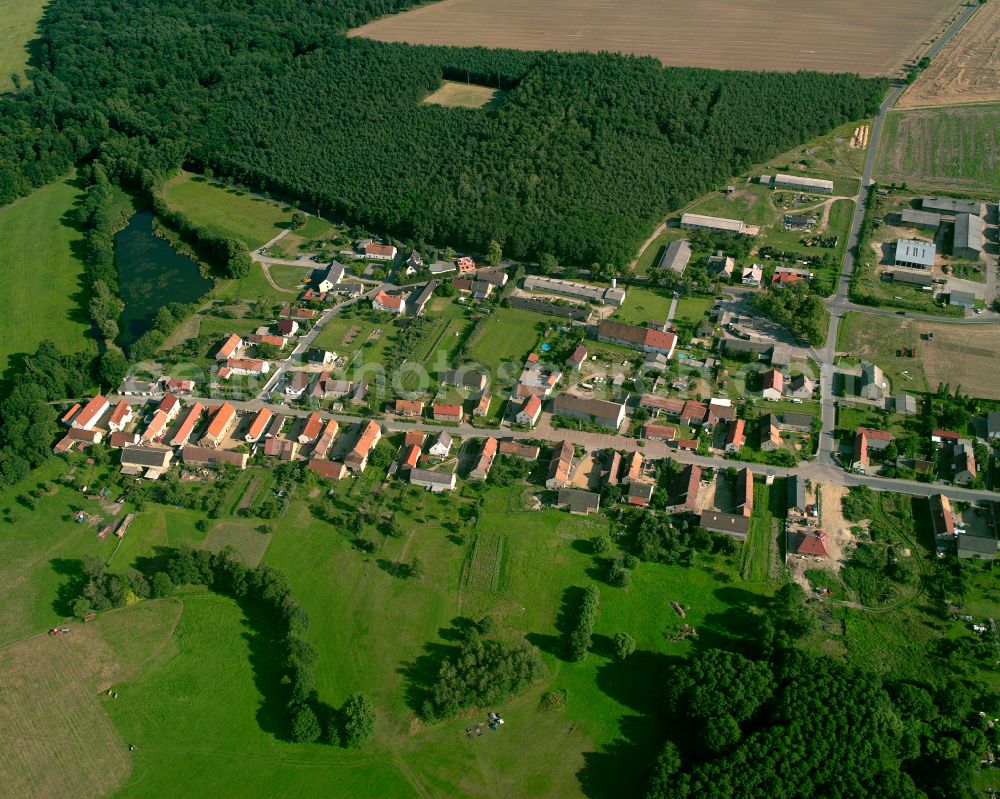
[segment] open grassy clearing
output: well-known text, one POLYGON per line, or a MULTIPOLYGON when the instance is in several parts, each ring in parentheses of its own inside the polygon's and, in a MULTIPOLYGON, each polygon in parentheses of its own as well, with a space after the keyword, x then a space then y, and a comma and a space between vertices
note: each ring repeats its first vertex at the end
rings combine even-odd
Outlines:
POLYGON ((554 511, 528 512, 521 509, 520 487, 444 499, 396 485, 383 501, 402 518, 402 536, 387 540, 375 555, 360 556, 328 526, 310 519, 306 507, 295 505, 287 520, 297 529, 294 535, 277 534, 265 560, 289 571, 296 591, 314 619, 309 636, 324 652, 317 675, 321 696, 335 702, 360 687, 372 694, 381 710, 377 747, 406 753, 411 776, 433 796, 580 795, 579 779, 599 779, 605 796, 615 782, 629 784, 637 776, 618 772, 619 763, 607 774, 591 772, 583 755, 620 738, 625 717, 634 725, 646 722, 632 716, 642 693, 633 682, 655 680, 648 661, 616 665, 606 658, 605 642, 619 630, 628 630, 649 653, 673 651, 689 645, 665 643, 661 629, 677 627, 663 612, 670 598, 692 606, 691 618, 705 636, 732 634, 732 618, 713 617, 727 593, 714 571, 641 565, 635 572, 632 590, 625 592, 603 587, 596 650, 584 664, 567 665, 558 656, 563 647, 557 612, 570 586, 587 584, 591 558, 581 541, 607 530, 604 519, 582 519, 554 511), (546 688, 567 688, 570 699, 568 714, 579 730, 548 737, 552 721, 534 707, 542 686, 505 708, 514 734, 466 748, 461 733, 475 714, 421 728, 412 722, 415 696, 406 678, 412 673, 432 673, 436 654, 447 642, 452 618, 492 616, 504 638, 524 634, 542 650, 551 675, 546 688), (391 577, 381 563, 416 559, 421 561, 426 576, 405 581, 391 577), (481 505, 481 517, 474 532, 449 533, 459 521, 462 505, 481 505), (314 566, 307 572, 296 566, 304 549, 314 554, 314 566), (395 607, 393 614, 372 614, 366 608, 395 607), (634 687, 621 694, 614 685, 634 687), (330 606, 340 612, 320 612, 330 606))
POLYGON ((838 332, 837 351, 853 359, 870 360, 882 368, 890 382, 893 392, 922 392, 927 390, 928 384, 923 371, 925 360, 923 353, 927 342, 920 340, 920 332, 925 328, 925 324, 896 319, 892 317, 855 313, 849 313, 842 318, 838 332), (917 348, 917 358, 903 358, 896 355, 897 351, 904 348, 917 348), (909 380, 901 375, 905 371, 913 378, 909 380))
POLYGON ((871 124, 871 119, 847 123, 824 135, 804 143, 772 159, 761 167, 764 173, 797 173, 812 177, 822 177, 835 180, 835 193, 853 196, 857 189, 857 180, 863 171, 866 148, 851 145, 857 128, 871 124), (849 188, 851 184, 855 187, 855 191, 841 191, 849 188))
POLYGON ((665 290, 656 290, 631 287, 627 291, 624 304, 613 313, 613 318, 623 322, 644 326, 646 322, 653 322, 662 326, 666 321, 671 303, 671 293, 665 290))
POLYGON ((675 314, 674 321, 679 322, 698 323, 704 320, 715 301, 713 297, 681 297, 678 301, 678 305, 675 314))
POLYGON ((76 590, 74 563, 86 553, 95 552, 109 557, 114 547, 113 541, 98 542, 95 525, 78 524, 73 521, 73 509, 83 506, 88 513, 100 513, 100 506, 67 487, 57 487, 49 494, 43 493, 39 511, 31 510, 17 499, 42 483, 58 480, 66 471, 65 463, 53 458, 31 474, 29 478, 0 494, 0 507, 10 510, 0 520, 0 645, 40 631, 60 621, 71 612, 66 598, 76 590))
POLYGON ((423 99, 424 103, 449 107, 481 108, 502 97, 503 92, 489 87, 444 80, 440 88, 432 92, 423 99))
POLYGON ((763 582, 769 578, 773 540, 772 529, 773 516, 770 507, 770 487, 762 483, 756 483, 754 487, 754 507, 747 539, 741 547, 740 564, 740 572, 744 580, 755 582, 763 582))
MULTIPOLYGON (((308 267, 303 267, 284 264, 269 264, 267 267, 272 279, 279 287, 287 289, 299 290, 303 284, 303 279, 310 276, 312 269, 308 267)), ((286 294, 286 299, 292 296, 286 294)), ((254 268, 260 268, 255 265, 254 268)))
POLYGON ((907 183, 910 187, 961 192, 985 192, 991 199, 1000 183, 1000 104, 891 112, 887 117, 878 153, 876 176, 883 183, 907 183))
POLYGON ((48 185, 0 209, 0 279, 0 301, 5 311, 0 327, 0 375, 8 369, 11 355, 33 352, 42 340, 51 339, 64 351, 95 349, 90 336, 90 322, 83 293, 82 236, 71 217, 75 204, 82 194, 71 177, 48 185))
POLYGON ((24 81, 25 67, 29 56, 28 45, 37 35, 37 27, 48 0, 0 0, 0 68, 0 93, 10 91, 16 87, 10 77, 15 73, 24 81))
POLYGON ((329 320, 315 340, 314 346, 336 352, 339 355, 357 359, 355 366, 384 363, 386 354, 395 344, 395 329, 387 316, 383 321, 376 322, 367 316, 337 314, 329 320))
POLYGON ((720 69, 815 70, 833 72, 858 72, 865 76, 894 74, 909 58, 924 50, 928 38, 943 30, 960 4, 954 0, 885 0, 875 8, 861 0, 841 0, 791 9, 786 0, 770 0, 725 7, 724 14, 717 4, 691 6, 678 0, 630 0, 612 5, 595 0, 552 0, 543 4, 526 0, 455 0, 421 7, 377 20, 352 31, 349 35, 417 44, 496 47, 530 50, 605 51, 654 56, 667 65, 707 67, 720 69))
POLYGON ((246 192, 211 182, 200 176, 187 172, 182 172, 164 184, 163 195, 170 206, 184 214, 190 220, 216 234, 241 241, 251 250, 258 248, 286 228, 290 222, 292 210, 283 204, 257 197, 246 192))
MULTIPOLYGON (((686 651, 692 644, 669 642, 679 622, 668 610, 671 599, 689 607, 688 622, 698 626, 703 644, 720 643, 740 634, 756 598, 771 589, 732 590, 735 563, 709 558, 701 569, 644 564, 635 570, 631 589, 624 591, 601 584, 602 605, 593 652, 584 664, 567 664, 561 659, 563 632, 559 609, 570 587, 588 584, 602 568, 583 541, 608 530, 606 520, 523 510, 520 487, 442 498, 395 483, 384 490, 383 507, 396 510, 402 532, 370 555, 361 554, 332 526, 315 518, 308 503, 296 499, 276 529, 264 561, 285 570, 312 619, 310 639, 321 651, 317 688, 324 700, 338 705, 353 689, 371 693, 380 711, 375 741, 363 752, 284 743, 274 736, 278 713, 268 675, 276 645, 230 600, 200 592, 183 592, 184 613, 167 651, 139 627, 123 628, 109 647, 150 648, 124 659, 142 669, 133 675, 105 670, 120 698, 99 699, 119 730, 103 748, 112 753, 132 741, 131 774, 116 795, 132 797, 220 793, 237 781, 253 796, 310 795, 320 790, 336 796, 508 796, 512 795, 611 796, 624 785, 638 791, 653 742, 655 686, 665 656, 686 651), (414 720, 420 686, 433 674, 455 617, 494 617, 500 636, 512 640, 524 635, 543 651, 549 677, 502 708, 510 723, 504 734, 469 743, 462 732, 479 712, 426 726, 414 720), (619 630, 629 630, 643 650, 623 665, 612 661, 609 640, 619 630), (543 689, 567 688, 570 703, 565 714, 544 714, 536 704, 543 689), (472 555, 473 537, 460 512, 463 506, 479 506, 478 540, 493 542, 480 562, 472 555), (422 562, 424 576, 407 580, 392 576, 391 563, 422 562), (480 578, 462 580, 463 570, 470 561, 480 578), (604 757, 611 748, 625 757, 604 757)), ((204 515, 182 508, 150 505, 138 516, 111 566, 117 571, 156 554, 159 547, 203 541, 194 524, 204 515)), ((48 521, 59 508, 59 493, 45 499, 34 515, 48 521)), ((101 616, 98 625, 140 609, 153 611, 159 603, 148 603, 101 616)), ((30 692, 63 695, 51 683, 72 679, 61 673, 30 692)), ((340 502, 353 493, 347 480, 334 488, 340 502)), ((237 521, 225 515, 216 523, 224 532, 237 521)), ((75 554, 99 550, 95 536, 75 554)), ((354 501, 373 495, 370 486, 354 501)), ((46 644, 76 641, 44 638, 46 644)), ((239 496, 243 480, 231 487, 239 496)), ((104 780, 115 773, 105 765, 104 780)))
POLYGON ((996 3, 985 3, 935 58, 901 97, 897 103, 900 108, 952 105, 962 103, 1000 101, 1000 62, 997 58, 996 44, 1000 37, 1000 10, 996 3))
POLYGON ((542 331, 557 322, 554 318, 530 311, 518 309, 500 307, 491 317, 482 333, 470 348, 470 355, 474 361, 485 366, 495 373, 503 363, 514 362, 516 369, 541 339, 542 331))
POLYGON ((156 667, 176 652, 173 632, 181 613, 181 600, 169 599, 107 613, 88 626, 74 625, 71 634, 55 637, 39 634, 0 649, 0 670, 5 678, 0 684, 0 720, 8 746, 0 747, 0 781, 6 795, 40 799, 54 796, 101 797, 116 789, 126 778, 131 766, 126 744, 101 707, 97 694, 146 668, 156 667))

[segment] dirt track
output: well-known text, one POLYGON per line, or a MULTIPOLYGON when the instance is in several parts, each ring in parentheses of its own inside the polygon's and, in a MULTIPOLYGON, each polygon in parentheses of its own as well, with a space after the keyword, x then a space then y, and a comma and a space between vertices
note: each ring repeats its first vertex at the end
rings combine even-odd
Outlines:
POLYGON ((829 0, 825 3, 796 3, 791 0, 702 0, 696 4, 678 0, 447 0, 374 21, 349 34, 385 41, 402 41, 417 44, 500 47, 531 50, 606 51, 654 56, 667 65, 716 68, 793 71, 801 69, 854 72, 864 75, 890 75, 923 50, 954 16, 961 4, 955 0, 829 0))
POLYGON ((898 108, 941 106, 968 103, 1000 102, 1000 3, 992 2, 981 7, 976 14, 955 36, 917 80, 901 97, 897 104, 898 108))

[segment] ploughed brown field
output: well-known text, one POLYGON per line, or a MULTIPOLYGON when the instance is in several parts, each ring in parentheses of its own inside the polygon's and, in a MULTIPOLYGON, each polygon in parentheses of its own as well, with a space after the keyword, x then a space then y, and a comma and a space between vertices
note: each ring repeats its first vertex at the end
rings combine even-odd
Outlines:
POLYGON ((979 8, 973 19, 968 21, 916 81, 902 96, 896 105, 901 108, 927 107, 967 103, 1000 102, 1000 3, 989 2, 979 8))
POLYGON ((445 0, 365 24, 349 34, 378 40, 438 45, 479 46, 528 50, 609 51, 657 57, 664 65, 751 70, 857 72, 865 76, 896 74, 905 62, 921 54, 954 16, 961 3, 957 0, 832 0, 804 3, 799 0, 445 0))

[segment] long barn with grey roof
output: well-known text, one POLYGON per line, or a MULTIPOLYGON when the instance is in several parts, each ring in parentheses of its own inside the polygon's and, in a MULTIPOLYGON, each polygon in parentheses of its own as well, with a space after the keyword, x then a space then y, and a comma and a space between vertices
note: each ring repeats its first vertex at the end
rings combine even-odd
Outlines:
POLYGON ((957 199, 948 197, 928 197, 921 198, 921 208, 925 211, 931 211, 950 215, 961 214, 969 214, 982 217, 985 211, 984 204, 978 201, 957 199))
POLYGON ((901 223, 907 226, 930 229, 935 229, 941 224, 941 218, 940 214, 933 212, 921 210, 906 209, 901 212, 900 217, 901 223))

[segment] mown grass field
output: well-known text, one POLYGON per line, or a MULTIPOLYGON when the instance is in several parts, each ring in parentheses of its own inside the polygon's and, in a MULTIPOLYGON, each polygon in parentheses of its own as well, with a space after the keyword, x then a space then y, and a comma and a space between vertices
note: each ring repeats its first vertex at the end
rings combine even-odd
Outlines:
POLYGON ((882 182, 907 183, 910 187, 961 192, 985 192, 991 198, 1000 184, 1000 105, 981 105, 891 112, 887 117, 876 164, 876 178, 882 182))
POLYGON ((763 582, 769 578, 773 537, 771 532, 773 517, 770 507, 771 491, 769 486, 758 482, 754 487, 754 505, 747 539, 742 545, 740 559, 740 573, 746 581, 763 582))
POLYGON ((500 307, 491 317, 482 333, 470 348, 470 355, 474 361, 485 366, 495 373, 504 362, 515 362, 514 371, 519 367, 532 349, 540 342, 542 330, 554 324, 554 318, 527 310, 500 307))
POLYGON ((0 375, 8 369, 11 355, 32 352, 43 339, 51 339, 65 352, 94 349, 83 290, 82 236, 70 216, 81 193, 71 177, 38 189, 26 197, 0 209, 0 302, 5 310, 0 325, 0 375))
POLYGON ((870 360, 882 368, 889 379, 893 392, 922 392, 927 390, 929 385, 924 372, 924 349, 928 342, 922 341, 919 334, 926 327, 926 323, 918 323, 891 317, 854 313, 849 313, 842 318, 838 333, 837 350, 854 358, 870 360), (916 348, 918 357, 910 358, 899 357, 896 353, 905 348, 916 348))
MULTIPOLYGON (((578 518, 557 510, 527 511, 521 488, 470 490, 443 499, 395 482, 381 488, 381 475, 369 469, 375 480, 357 495, 348 481, 335 485, 336 502, 345 510, 365 501, 396 513, 401 535, 386 539, 367 523, 364 532, 381 542, 372 554, 359 553, 338 527, 317 518, 303 494, 274 525, 262 560, 285 571, 312 620, 309 637, 321 653, 316 686, 323 701, 336 705, 355 689, 371 694, 380 714, 374 741, 362 752, 317 745, 294 745, 281 740, 273 668, 280 654, 268 633, 231 600, 198 590, 182 590, 183 613, 170 640, 145 623, 123 628, 111 648, 133 647, 125 657, 96 652, 91 659, 110 665, 101 678, 118 692, 118 699, 98 698, 115 727, 95 738, 108 758, 97 759, 103 794, 125 779, 114 796, 227 795, 237 783, 245 796, 477 796, 617 796, 622 788, 638 793, 654 743, 656 687, 669 656, 686 652, 693 643, 670 641, 680 621, 669 609, 670 600, 689 606, 687 621, 700 629, 699 645, 720 644, 745 631, 750 610, 771 587, 737 583, 735 560, 707 559, 699 568, 640 564, 628 590, 611 588, 600 578, 605 566, 589 550, 587 540, 608 530, 605 518, 578 518), (421 698, 453 638, 457 619, 493 618, 499 637, 512 642, 526 638, 541 650, 548 675, 530 690, 500 707, 508 721, 502 732, 470 742, 463 731, 482 716, 477 710, 429 725, 416 718, 421 698), (596 580, 603 598, 592 652, 583 664, 569 664, 562 658, 565 623, 562 607, 572 589, 596 580), (609 639, 628 630, 641 650, 624 664, 613 661, 609 639), (566 688, 569 702, 565 713, 545 713, 537 706, 542 691, 566 688), (393 563, 422 562, 422 577, 394 577, 393 563), (472 528, 464 511, 479 508, 480 521, 472 528), (128 755, 124 778, 121 752, 129 742, 138 748, 128 755), (482 559, 473 553, 473 539, 486 543, 482 559), (115 666, 121 659, 136 667, 129 674, 115 666)), ((97 504, 64 486, 3 527, 5 586, 31 599, 0 627, 5 642, 42 630, 62 618, 52 607, 53 596, 72 597, 76 559, 90 551, 109 555, 115 544, 97 541, 94 530, 61 518, 77 504, 90 512, 97 504), (6 542, 21 530, 17 546, 6 542)), ((183 542, 203 547, 244 540, 259 522, 234 516, 227 494, 224 513, 206 533, 195 527, 204 513, 149 503, 139 514, 110 565, 118 573, 183 542)), ((72 730, 99 729, 101 715, 83 715, 65 702, 60 714, 47 710, 49 743, 63 741, 69 757, 80 757, 72 730)), ((43 671, 47 682, 24 687, 34 702, 72 690, 91 704, 99 686, 80 695, 75 671, 43 671)), ((89 774, 66 769, 50 794, 88 796, 89 774)), ((76 475, 94 486, 118 482, 113 465, 95 464, 76 475)), ((25 753, 36 775, 52 760, 45 747, 25 753)), ((238 506, 256 471, 241 476, 229 490, 238 506)), ((98 623, 157 607, 159 603, 147 603, 101 616, 98 623)), ((82 639, 43 639, 46 645, 82 639)), ((52 477, 66 467, 54 459, 52 477)))
POLYGON ((626 323, 644 326, 646 322, 653 322, 662 326, 666 321, 671 303, 671 292, 664 290, 655 290, 632 287, 626 292, 625 303, 613 313, 613 318, 626 323))
POLYGON ((675 314, 674 321, 679 322, 697 323, 704 320, 715 301, 713 297, 681 297, 678 301, 678 305, 675 314))
POLYGON ((97 694, 147 668, 153 667, 174 654, 173 630, 181 614, 182 603, 175 598, 110 612, 85 627, 75 625, 70 634, 57 637, 38 635, 0 649, 0 671, 5 676, 0 685, 0 722, 9 745, 0 748, 0 779, 5 795, 39 799, 55 796, 102 797, 115 790, 127 777, 131 765, 126 743, 103 709, 97 694))
POLYGON ((242 241, 250 250, 258 248, 282 231, 290 222, 292 210, 285 205, 257 197, 245 192, 213 183, 198 175, 182 172, 164 184, 163 194, 168 204, 182 213, 194 223, 201 226, 218 235, 242 241))
POLYGON ((0 0, 0 94, 14 89, 14 84, 10 76, 15 73, 24 80, 24 71, 29 54, 28 49, 29 44, 37 35, 37 27, 48 0, 0 0))

